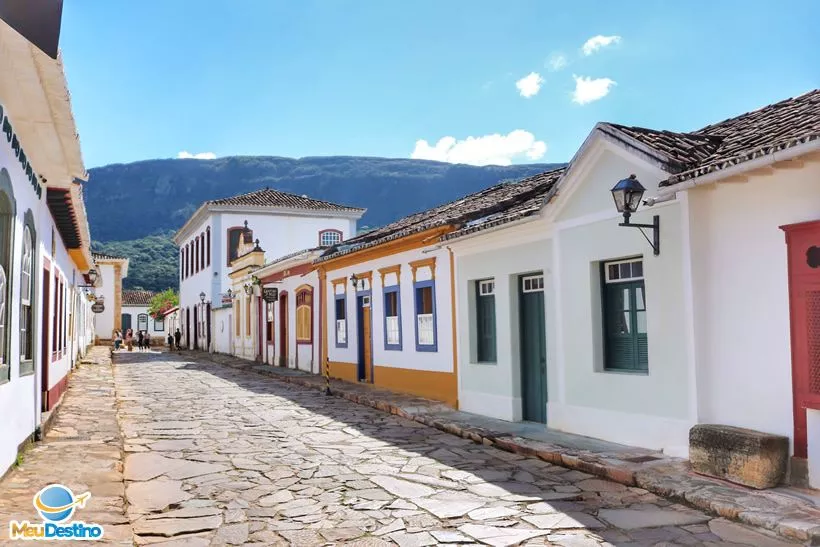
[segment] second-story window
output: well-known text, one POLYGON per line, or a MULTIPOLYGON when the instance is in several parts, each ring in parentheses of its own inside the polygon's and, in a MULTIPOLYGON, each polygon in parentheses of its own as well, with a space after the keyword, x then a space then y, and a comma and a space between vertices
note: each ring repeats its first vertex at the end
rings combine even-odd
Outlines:
POLYGON ((342 234, 340 231, 333 229, 327 229, 319 232, 319 243, 321 247, 330 247, 339 244, 342 240, 342 234))

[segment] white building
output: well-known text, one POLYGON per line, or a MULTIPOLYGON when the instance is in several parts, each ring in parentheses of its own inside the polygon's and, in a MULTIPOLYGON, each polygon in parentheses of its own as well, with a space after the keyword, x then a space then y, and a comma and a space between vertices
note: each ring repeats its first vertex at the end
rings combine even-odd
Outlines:
POLYGON ((161 346, 165 344, 166 332, 164 319, 155 319, 148 313, 150 302, 155 293, 151 291, 141 290, 124 290, 122 293, 122 327, 124 333, 129 328, 133 328, 136 338, 136 333, 141 330, 150 336, 152 346, 161 346))
POLYGON ((820 89, 807 94, 686 134, 601 123, 596 126, 559 180, 544 196, 545 206, 529 215, 446 236, 444 243, 457 254, 460 408, 505 419, 545 421, 552 428, 686 456, 689 427, 700 422, 733 425, 790 437, 793 449, 792 475, 807 474, 812 484, 820 487, 820 380, 818 313, 820 297, 820 203, 820 89), (634 228, 619 226, 625 220, 613 205, 611 188, 632 174, 648 188, 650 207, 641 207, 629 221, 652 226, 656 215, 659 222, 657 253, 653 227, 644 228, 649 242, 634 228), (494 358, 478 359, 479 332, 493 335, 494 358), (544 304, 542 316, 521 311, 528 293, 535 291, 544 304), (482 329, 480 306, 493 307, 491 330, 482 329), (492 287, 492 302, 482 300, 484 287, 492 287))
POLYGON ((184 345, 194 348, 224 351, 230 347, 230 336, 222 329, 214 330, 211 325, 217 320, 224 324, 223 296, 231 285, 228 275, 231 262, 235 259, 240 238, 247 234, 246 223, 256 234, 250 238, 262 238, 266 243, 265 259, 272 260, 304 248, 319 245, 333 245, 356 233, 356 222, 364 213, 363 209, 345 206, 269 189, 264 189, 233 197, 205 202, 175 235, 174 241, 180 249, 180 311, 184 345), (212 315, 211 310, 218 307, 222 309, 212 315))
POLYGON ((0 320, 0 476, 12 465, 21 445, 37 435, 43 412, 53 408, 66 388, 70 371, 92 337, 87 274, 92 267, 89 230, 82 198, 81 182, 87 178, 83 163, 61 61, 50 58, 0 20, 0 125, 0 320))
POLYGON ((125 332, 122 322, 122 281, 128 274, 129 260, 126 258, 95 252, 91 254, 94 262, 94 268, 98 276, 95 284, 95 294, 102 310, 94 314, 94 325, 97 341, 103 343, 113 340, 115 330, 125 332))

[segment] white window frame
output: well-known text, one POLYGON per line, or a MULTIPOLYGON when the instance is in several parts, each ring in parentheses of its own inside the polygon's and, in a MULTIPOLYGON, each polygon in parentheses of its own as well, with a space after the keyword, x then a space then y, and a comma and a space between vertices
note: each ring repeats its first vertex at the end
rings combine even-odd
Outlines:
POLYGON ((643 257, 633 257, 633 258, 611 261, 604 261, 605 282, 606 284, 615 283, 626 282, 643 280, 645 277, 643 267, 643 257), (630 264, 630 275, 632 269, 631 264, 640 263, 642 272, 641 276, 619 277, 613 280, 610 276, 610 266, 619 266, 619 276, 620 274, 620 265, 625 264, 630 264))
POLYGON ((486 279, 478 281, 479 289, 479 296, 491 296, 495 294, 495 279, 486 279))
POLYGON ((335 230, 327 229, 329 230, 322 230, 319 235, 320 242, 320 247, 330 247, 337 244, 341 243, 342 239, 342 234, 335 230), (333 241, 324 241, 327 235, 333 241))
POLYGON ((544 274, 539 274, 535 275, 526 276, 522 277, 522 293, 542 292, 544 289, 544 274))

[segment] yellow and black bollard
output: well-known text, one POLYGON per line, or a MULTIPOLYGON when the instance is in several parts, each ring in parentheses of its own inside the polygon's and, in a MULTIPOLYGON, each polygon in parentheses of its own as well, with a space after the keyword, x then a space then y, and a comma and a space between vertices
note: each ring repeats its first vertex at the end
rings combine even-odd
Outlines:
POLYGON ((325 374, 326 386, 325 391, 325 395, 329 396, 332 395, 330 384, 330 363, 329 358, 326 358, 325 374))

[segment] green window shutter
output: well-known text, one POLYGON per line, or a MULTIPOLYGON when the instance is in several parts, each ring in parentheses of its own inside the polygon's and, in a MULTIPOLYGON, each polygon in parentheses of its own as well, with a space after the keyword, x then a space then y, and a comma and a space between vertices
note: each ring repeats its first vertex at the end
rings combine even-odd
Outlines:
POLYGON ((495 362, 497 358, 496 351, 495 304, 495 300, 494 295, 479 295, 478 282, 476 284, 477 350, 477 360, 480 362, 495 362))

